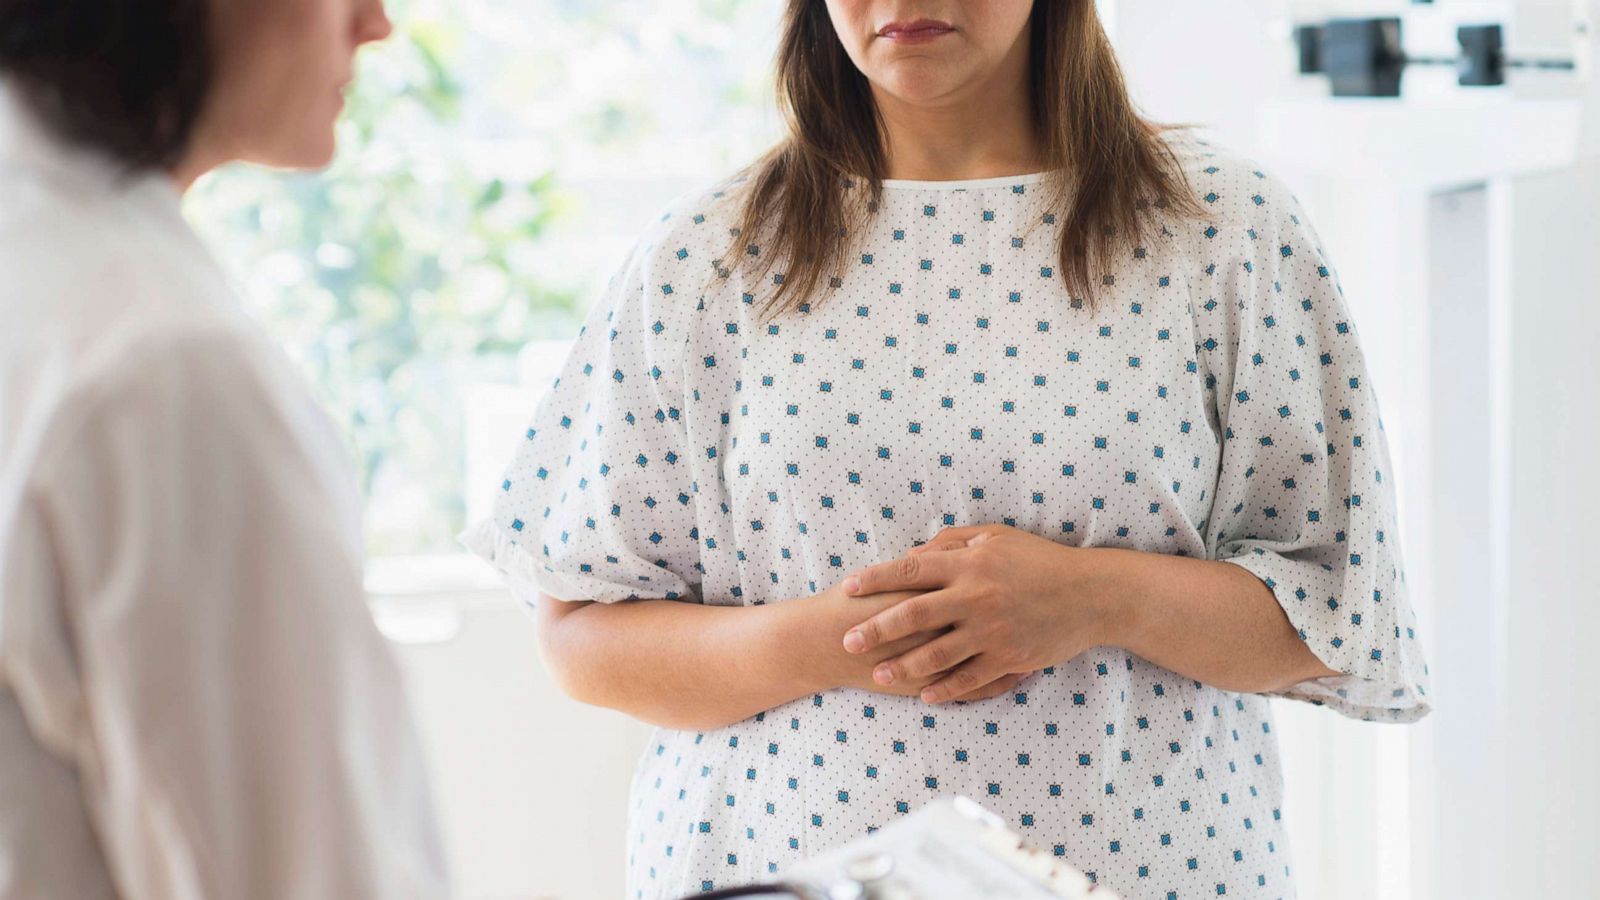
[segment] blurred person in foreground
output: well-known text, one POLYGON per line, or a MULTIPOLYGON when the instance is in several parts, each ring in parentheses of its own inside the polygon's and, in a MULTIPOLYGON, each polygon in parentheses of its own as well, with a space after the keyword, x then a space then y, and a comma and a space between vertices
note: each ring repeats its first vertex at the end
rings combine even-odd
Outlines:
POLYGON ((359 500, 346 451, 294 369, 245 316, 221 271, 179 213, 182 194, 202 173, 236 160, 294 169, 325 166, 357 49, 392 31, 380 0, 0 0, 0 464, 0 898, 297 898, 443 897, 447 882, 421 751, 396 664, 363 603, 359 500))

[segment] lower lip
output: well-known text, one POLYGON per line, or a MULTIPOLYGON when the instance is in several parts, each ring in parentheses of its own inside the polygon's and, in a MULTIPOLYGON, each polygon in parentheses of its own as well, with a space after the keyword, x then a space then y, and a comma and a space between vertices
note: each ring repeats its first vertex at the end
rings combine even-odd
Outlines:
POLYGON ((885 33, 879 36, 897 43, 907 45, 929 43, 952 33, 954 29, 938 28, 926 28, 911 30, 900 30, 885 33))

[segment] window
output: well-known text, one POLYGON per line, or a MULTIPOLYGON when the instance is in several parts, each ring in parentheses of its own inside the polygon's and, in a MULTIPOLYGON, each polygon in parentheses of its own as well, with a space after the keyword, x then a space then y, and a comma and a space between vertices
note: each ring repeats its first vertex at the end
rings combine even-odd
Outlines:
POLYGON ((368 547, 373 557, 452 553, 464 524, 487 510, 487 496, 520 430, 601 284, 651 217, 677 194, 729 173, 761 151, 776 134, 768 83, 779 4, 708 0, 591 3, 560 0, 390 0, 396 36, 365 52, 340 136, 341 154, 327 173, 284 175, 239 167, 215 174, 195 187, 188 210, 236 276, 248 303, 304 370, 352 448, 366 498, 368 547))

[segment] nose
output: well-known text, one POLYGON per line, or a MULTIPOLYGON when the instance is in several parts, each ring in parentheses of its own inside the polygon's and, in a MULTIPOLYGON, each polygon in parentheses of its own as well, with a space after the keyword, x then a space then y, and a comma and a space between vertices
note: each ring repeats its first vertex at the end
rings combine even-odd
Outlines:
POLYGON ((372 43, 386 39, 393 33, 393 25, 387 15, 383 0, 367 0, 360 5, 356 26, 356 39, 358 44, 372 43))

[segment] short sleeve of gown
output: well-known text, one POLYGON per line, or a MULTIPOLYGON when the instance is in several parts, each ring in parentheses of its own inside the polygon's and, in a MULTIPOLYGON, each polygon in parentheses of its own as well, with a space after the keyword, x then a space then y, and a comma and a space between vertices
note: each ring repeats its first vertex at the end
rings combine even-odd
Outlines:
POLYGON ((1304 681, 1282 695, 1329 706, 1350 718, 1410 722, 1429 711, 1428 676, 1406 587, 1396 519, 1396 497, 1387 442, 1361 346, 1338 280, 1300 203, 1276 177, 1244 167, 1208 171, 1211 183, 1196 185, 1204 200, 1217 208, 1245 210, 1235 220, 1203 224, 1198 237, 1203 288, 1196 298, 1198 354, 1206 364, 1223 439, 1222 459, 1206 536, 1208 556, 1249 569, 1269 587, 1308 647, 1339 675, 1304 681))
POLYGON ((633 599, 698 600, 701 569, 694 498, 696 491, 687 450, 683 369, 697 268, 684 250, 673 252, 658 236, 641 239, 587 315, 555 380, 539 401, 502 482, 490 517, 469 527, 461 540, 476 554, 491 562, 525 600, 539 591, 563 600, 609 602, 633 599))

